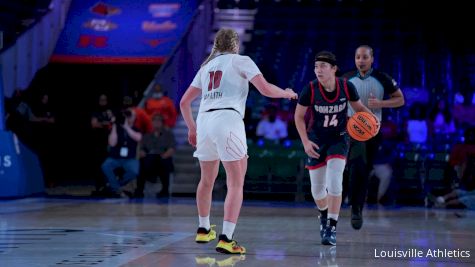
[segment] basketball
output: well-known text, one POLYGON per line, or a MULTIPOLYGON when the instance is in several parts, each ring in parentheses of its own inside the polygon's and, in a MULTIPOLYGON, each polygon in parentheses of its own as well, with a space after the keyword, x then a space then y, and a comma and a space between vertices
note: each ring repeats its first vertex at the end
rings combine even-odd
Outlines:
POLYGON ((349 118, 347 125, 347 130, 350 136, 354 139, 358 141, 366 141, 370 139, 376 135, 379 131, 378 127, 378 123, 376 119, 372 114, 365 112, 356 112, 353 116, 349 118))

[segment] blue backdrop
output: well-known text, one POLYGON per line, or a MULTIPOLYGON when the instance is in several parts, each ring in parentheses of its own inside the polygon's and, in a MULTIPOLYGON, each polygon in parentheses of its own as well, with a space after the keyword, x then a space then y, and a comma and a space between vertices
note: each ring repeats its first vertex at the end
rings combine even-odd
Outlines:
POLYGON ((44 187, 43 178, 38 159, 36 155, 14 137, 13 133, 4 131, 0 131, 0 197, 21 197, 44 192, 44 187))
POLYGON ((2 73, 3 73, 2 69, 2 65, 0 65, 0 131, 3 131, 5 128, 5 121, 4 104, 4 93, 2 73))
POLYGON ((53 62, 90 63, 111 63, 158 64, 163 62, 170 54, 187 29, 197 5, 198 0, 184 1, 146 0, 106 0, 102 1, 88 0, 75 0, 71 4, 64 28, 60 36, 51 60, 53 62))

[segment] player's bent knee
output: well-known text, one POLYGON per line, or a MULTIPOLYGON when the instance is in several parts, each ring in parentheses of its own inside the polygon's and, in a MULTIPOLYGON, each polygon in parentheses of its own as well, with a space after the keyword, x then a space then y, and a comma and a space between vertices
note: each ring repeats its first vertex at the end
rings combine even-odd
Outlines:
POLYGON ((319 189, 315 189, 315 191, 312 187, 312 195, 315 201, 316 200, 321 200, 327 197, 327 193, 326 189, 323 186, 319 189))

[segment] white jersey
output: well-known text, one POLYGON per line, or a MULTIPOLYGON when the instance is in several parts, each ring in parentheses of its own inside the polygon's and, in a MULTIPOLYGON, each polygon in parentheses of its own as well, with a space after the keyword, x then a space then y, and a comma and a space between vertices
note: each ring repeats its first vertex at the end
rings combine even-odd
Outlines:
POLYGON ((215 109, 231 108, 235 110, 244 118, 245 106, 249 89, 249 81, 257 75, 262 73, 253 61, 247 56, 243 56, 236 54, 222 54, 217 56, 202 67, 200 69, 193 80, 191 86, 198 88, 202 90, 202 96, 199 111, 200 113, 215 109))

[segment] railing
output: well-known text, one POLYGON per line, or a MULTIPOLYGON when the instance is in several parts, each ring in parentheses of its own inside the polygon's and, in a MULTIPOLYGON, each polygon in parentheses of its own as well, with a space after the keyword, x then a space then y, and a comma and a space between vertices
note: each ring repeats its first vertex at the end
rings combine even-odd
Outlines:
POLYGON ((182 39, 177 45, 173 51, 169 59, 161 67, 155 76, 155 80, 151 82, 144 94, 144 98, 140 104, 142 107, 145 101, 152 92, 152 87, 154 83, 159 83, 170 98, 172 98, 177 106, 181 97, 193 79, 196 73, 206 56, 206 51, 209 41, 209 35, 212 30, 212 24, 214 17, 214 1, 210 0, 204 0, 200 5, 186 33, 182 39))

